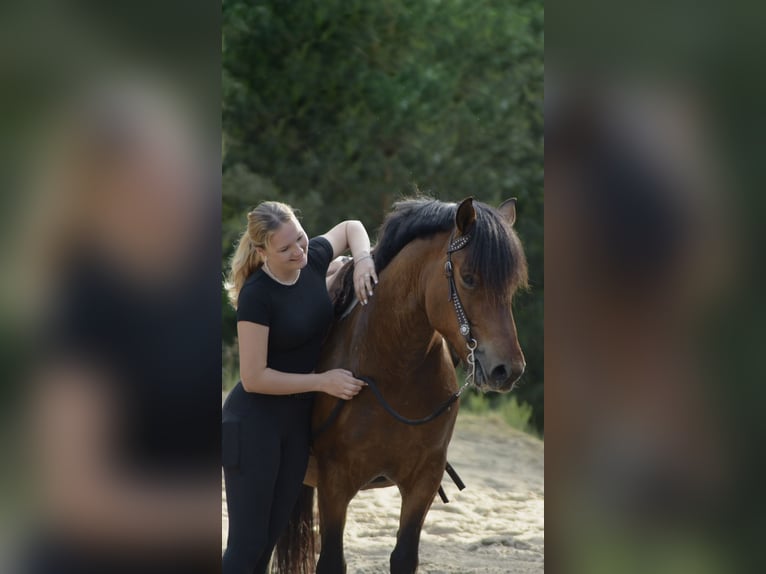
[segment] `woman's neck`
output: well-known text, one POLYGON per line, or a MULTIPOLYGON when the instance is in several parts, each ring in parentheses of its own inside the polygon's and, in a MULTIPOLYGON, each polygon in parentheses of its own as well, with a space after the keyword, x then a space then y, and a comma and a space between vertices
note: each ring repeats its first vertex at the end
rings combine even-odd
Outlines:
POLYGON ((268 265, 268 262, 264 262, 263 267, 265 273, 278 282, 284 285, 291 285, 295 284, 300 276, 301 270, 299 269, 296 271, 288 270, 288 271, 270 268, 272 267, 268 265))

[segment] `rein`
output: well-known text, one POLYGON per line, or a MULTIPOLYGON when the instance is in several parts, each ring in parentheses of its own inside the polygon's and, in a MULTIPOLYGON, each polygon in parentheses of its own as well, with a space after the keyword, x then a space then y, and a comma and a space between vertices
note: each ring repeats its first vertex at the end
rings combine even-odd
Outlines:
MULTIPOLYGON (((449 299, 453 304, 459 325, 459 331, 466 341, 466 346, 468 353, 466 360, 470 370, 462 386, 434 411, 430 415, 417 419, 410 419, 401 415, 386 401, 374 380, 365 376, 354 376, 366 383, 373 393, 376 399, 381 405, 393 418, 402 423, 412 426, 417 426, 433 421, 446 411, 458 400, 465 389, 474 383, 476 370, 475 353, 478 343, 472 335, 470 325, 457 290, 454 277, 452 259, 452 253, 461 250, 470 242, 471 237, 469 233, 456 238, 453 230, 447 250, 447 260, 445 264, 445 274, 448 280, 449 290, 449 299)), ((334 423, 346 401, 340 398, 326 420, 312 435, 312 439, 315 439, 334 423)))

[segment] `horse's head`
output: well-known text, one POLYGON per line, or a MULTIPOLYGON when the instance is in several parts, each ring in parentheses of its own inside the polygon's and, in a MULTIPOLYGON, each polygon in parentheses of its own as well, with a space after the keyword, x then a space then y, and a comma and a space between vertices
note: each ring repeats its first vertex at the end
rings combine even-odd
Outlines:
POLYGON ((481 390, 508 392, 524 372, 526 363, 518 341, 511 305, 513 293, 527 284, 527 264, 520 241, 512 228, 516 218, 515 199, 507 200, 497 210, 468 198, 459 205, 455 212, 454 227, 442 250, 443 256, 428 286, 427 310, 431 323, 447 340, 466 364, 475 339, 476 386, 481 390), (470 333, 461 332, 460 306, 470 327, 470 333), (450 288, 450 267, 457 298, 457 304, 450 288))

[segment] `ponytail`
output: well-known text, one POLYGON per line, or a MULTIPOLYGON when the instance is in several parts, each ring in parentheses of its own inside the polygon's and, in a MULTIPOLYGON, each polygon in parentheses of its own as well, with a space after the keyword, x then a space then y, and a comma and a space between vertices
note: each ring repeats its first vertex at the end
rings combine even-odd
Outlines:
POLYGON ((231 304, 236 310, 238 305, 238 297, 247 277, 259 268, 263 262, 247 230, 241 236, 234 254, 231 259, 231 269, 228 277, 224 284, 226 290, 231 304))

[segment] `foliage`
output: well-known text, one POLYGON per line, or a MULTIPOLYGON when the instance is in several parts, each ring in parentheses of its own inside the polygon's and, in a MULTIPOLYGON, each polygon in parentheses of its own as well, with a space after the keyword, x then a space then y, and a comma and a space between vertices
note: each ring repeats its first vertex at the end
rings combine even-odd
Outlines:
MULTIPOLYGON (((311 236, 322 233, 343 219, 361 219, 373 235, 392 202, 419 189, 443 200, 456 201, 470 195, 495 206, 508 197, 518 197, 517 229, 524 242, 530 264, 532 290, 517 297, 514 313, 529 367, 518 397, 534 406, 533 423, 539 431, 543 429, 543 227, 543 6, 541 1, 383 0, 374 3, 361 0, 268 0, 256 3, 243 0, 223 1, 223 91, 224 165, 223 246, 226 259, 244 227, 246 211, 264 199, 280 199, 301 209, 303 225, 311 236)), ((223 298, 225 343, 231 344, 235 335, 234 314, 223 298)))
POLYGON ((228 392, 235 386, 239 379, 238 345, 231 343, 224 343, 222 345, 222 390, 228 392))
POLYGON ((516 397, 512 395, 501 401, 491 402, 489 396, 476 391, 464 393, 461 399, 461 409, 480 415, 493 416, 500 419, 511 427, 525 432, 536 433, 531 424, 532 406, 526 403, 519 403, 516 397))

